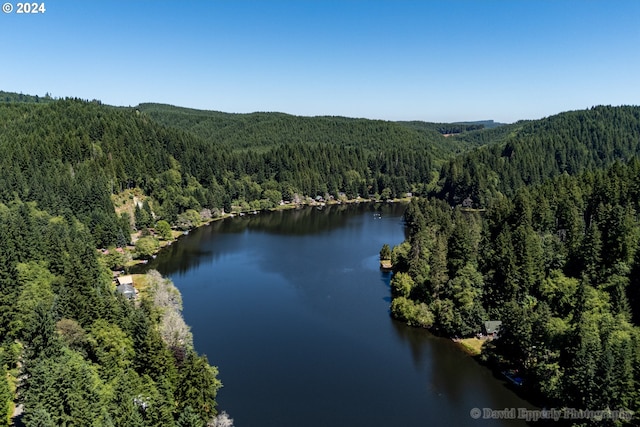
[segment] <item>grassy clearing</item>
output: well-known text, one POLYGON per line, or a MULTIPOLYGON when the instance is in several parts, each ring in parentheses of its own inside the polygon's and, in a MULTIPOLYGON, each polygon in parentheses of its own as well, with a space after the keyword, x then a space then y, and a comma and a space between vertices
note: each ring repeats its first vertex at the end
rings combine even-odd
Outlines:
POLYGON ((148 198, 141 189, 136 187, 132 189, 128 189, 120 193, 110 195, 115 208, 116 214, 119 216, 121 213, 126 212, 133 218, 135 209, 136 202, 143 202, 148 199, 148 198))
POLYGON ((457 340, 456 341, 464 351, 473 356, 481 355, 482 351, 483 344, 488 340, 484 339, 474 338, 466 338, 457 340))
POLYGON ((140 295, 146 294, 146 293, 149 288, 149 279, 146 274, 132 274, 133 280, 133 285, 140 293, 140 295))
POLYGON ((279 205, 275 207, 270 209, 272 211, 279 211, 283 210, 296 209, 297 207, 297 205, 293 204, 285 204, 283 205, 279 205))

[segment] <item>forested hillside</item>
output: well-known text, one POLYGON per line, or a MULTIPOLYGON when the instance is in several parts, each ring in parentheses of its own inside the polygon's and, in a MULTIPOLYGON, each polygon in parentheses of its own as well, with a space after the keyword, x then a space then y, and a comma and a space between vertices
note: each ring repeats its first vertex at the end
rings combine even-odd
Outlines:
POLYGON ((0 103, 5 102, 9 102, 42 103, 51 102, 54 100, 48 93, 43 97, 36 95, 28 95, 2 91, 0 89, 0 103))
POLYGON ((574 176, 563 175, 541 185, 518 189, 512 198, 496 196, 485 213, 457 208, 452 210, 446 202, 435 199, 413 200, 405 216, 411 230, 409 240, 393 250, 393 259, 396 270, 392 283, 394 297, 391 310, 395 316, 411 324, 430 328, 448 336, 472 336, 483 331, 483 321, 502 320, 501 335, 486 348, 484 357, 519 372, 526 386, 548 406, 557 407, 640 410, 640 398, 637 392, 640 385, 640 253, 638 246, 640 239, 640 160, 635 158, 628 164, 617 162, 607 169, 587 172, 574 176))
POLYGON ((429 198, 413 201, 405 214, 411 237, 393 250, 392 315, 401 320, 450 337, 470 337, 487 333, 484 321, 502 321, 498 339, 486 341, 481 358, 502 370, 518 373, 528 391, 547 407, 557 407, 640 410, 640 283, 638 279, 640 271, 640 159, 640 107, 596 107, 590 110, 569 112, 534 122, 521 122, 490 130, 471 132, 458 136, 469 140, 489 138, 491 143, 450 160, 442 167, 440 189, 429 198))
MULTIPOLYGON (((20 200, 37 202, 37 207, 55 215, 61 215, 68 219, 76 218, 89 227, 97 246, 106 246, 118 243, 129 231, 129 223, 123 223, 116 215, 109 195, 129 187, 140 186, 147 188, 162 181, 176 163, 167 146, 185 136, 157 126, 129 111, 77 100, 59 100, 48 104, 0 104, 0 169, 0 201, 20 200)), ((174 192, 184 197, 187 192, 180 176, 171 182, 177 188, 174 192)), ((165 185, 165 191, 172 191, 171 186, 165 185)))
POLYGON ((469 203, 476 207, 485 207, 493 195, 501 193, 512 197, 516 189, 526 185, 539 184, 562 173, 575 174, 584 170, 605 167, 618 160, 624 161, 640 154, 640 107, 621 107, 599 106, 588 110, 567 112, 541 120, 521 123, 493 130, 493 135, 486 133, 477 134, 478 139, 491 136, 493 141, 498 142, 451 159, 443 167, 441 173, 441 191, 436 195, 455 205, 469 199, 469 203))
POLYGON ((221 385, 205 357, 195 354, 186 325, 180 324, 181 336, 167 333, 166 326, 179 317, 180 302, 172 285, 156 275, 137 305, 115 295, 107 262, 95 249, 128 245, 134 230, 189 228, 213 211, 273 208, 282 202, 317 196, 385 199, 408 193, 434 196, 412 202, 406 216, 412 234, 408 241, 393 249, 393 316, 453 337, 478 334, 485 320, 502 320, 505 332, 486 353, 491 360, 519 370, 534 392, 553 405, 640 408, 640 334, 640 250, 640 205, 640 107, 602 107, 486 129, 479 123, 449 125, 324 117, 305 118, 276 113, 232 114, 192 110, 147 103, 135 108, 118 108, 76 99, 55 100, 2 92, 0 98, 0 373, 0 401, 2 420, 19 385, 19 400, 24 403, 27 426, 72 425, 161 426, 201 424, 215 416, 215 395, 221 385), (116 213, 114 203, 136 191, 145 197, 133 215, 116 213))
POLYGON ((242 204, 252 208, 273 207, 295 197, 337 194, 391 197, 409 191, 421 190, 437 174, 437 164, 450 152, 437 132, 414 132, 402 126, 385 122, 337 118, 301 119, 275 114, 250 116, 235 120, 232 115, 220 115, 225 124, 214 140, 200 132, 162 125, 140 110, 103 105, 99 102, 1 93, 0 104, 0 318, 0 414, 5 421, 17 391, 26 426, 141 426, 201 425, 216 415, 215 398, 220 383, 205 357, 195 354, 187 328, 179 315, 180 304, 172 285, 154 274, 136 305, 114 293, 109 257, 98 256, 97 248, 129 245, 133 226, 144 231, 153 226, 171 234, 170 225, 189 227, 200 220, 200 213, 242 204), (116 214, 113 196, 133 188, 146 197, 133 216, 116 214), (251 128, 258 123, 257 130, 241 134, 238 128, 251 128), (280 130, 295 125, 287 134, 280 130))
POLYGON ((0 363, 0 425, 7 425, 15 388, 18 387, 18 402, 24 405, 24 422, 26 426, 172 426, 189 417, 201 426, 216 414, 215 397, 220 385, 216 369, 210 366, 206 358, 195 353, 187 329, 176 312, 180 305, 163 305, 162 300, 175 299, 176 292, 172 285, 157 274, 149 285, 147 295, 137 306, 114 293, 111 273, 98 258, 93 237, 84 225, 75 219, 52 215, 30 204, 15 200, 8 203, 0 203, 0 363), (166 321, 174 318, 170 327, 166 321))
POLYGON ((441 137, 439 128, 453 125, 445 124, 433 124, 422 122, 405 122, 416 124, 412 126, 397 122, 329 116, 303 117, 281 113, 261 112, 246 114, 236 114, 190 109, 161 104, 140 104, 137 108, 162 124, 189 131, 212 143, 222 144, 234 149, 252 148, 285 144, 328 144, 342 146, 356 146, 364 149, 379 150, 399 145, 416 149, 426 149, 433 155, 443 154, 449 151, 447 139, 441 137), (414 130, 420 129, 421 133, 414 130))
POLYGON ((189 109, 160 104, 140 104, 137 108, 161 124, 179 128, 194 134, 213 145, 236 152, 234 156, 242 156, 238 151, 257 153, 251 170, 257 170, 260 177, 272 177, 281 183, 285 192, 287 186, 310 196, 347 192, 349 196, 381 193, 385 190, 394 196, 407 191, 420 192, 435 176, 435 172, 446 158, 476 146, 478 142, 442 137, 443 130, 479 128, 483 125, 454 125, 419 122, 396 122, 338 117, 302 117, 279 113, 233 114, 189 109), (289 157, 287 164, 279 164, 283 155, 289 157), (280 176, 282 169, 286 169, 286 176, 280 176), (342 164, 348 160, 351 166, 342 164))
POLYGON ((506 124, 496 122, 492 120, 485 121, 469 122, 447 123, 435 123, 420 121, 404 121, 396 122, 404 126, 414 129, 426 131, 435 131, 441 134, 448 136, 458 135, 467 132, 479 130, 497 128, 506 124))
MULTIPOLYGON (((154 213, 173 223, 181 212, 206 208, 225 208, 228 212, 232 204, 246 204, 252 208, 274 207, 280 199, 291 200, 295 195, 316 197, 344 193, 349 197, 376 195, 388 198, 412 191, 421 192, 434 177, 446 150, 437 140, 444 138, 435 132, 429 137, 386 122, 324 118, 308 121, 297 118, 294 122, 307 124, 309 129, 292 128, 287 135, 280 134, 281 125, 259 127, 261 133, 237 133, 232 129, 251 126, 253 118, 260 122, 261 114, 234 120, 219 129, 221 141, 206 139, 192 133, 160 125, 139 110, 105 106, 97 102, 67 99, 46 103, 0 103, 0 165, 4 173, 0 177, 0 200, 37 201, 39 207, 55 214, 62 214, 73 205, 75 215, 90 227, 99 245, 105 246, 116 242, 123 226, 115 216, 108 195, 132 187, 139 187, 155 200, 154 213), (236 138, 250 136, 240 142, 224 137, 225 132, 236 138), (237 145, 246 149, 232 149, 237 145)), ((268 122, 278 121, 282 115, 267 115, 268 122)), ((222 121, 234 116, 221 114, 222 121)))
POLYGON ((17 403, 24 405, 23 423, 27 426, 169 426, 203 425, 216 415, 216 394, 221 385, 215 368, 194 351, 188 328, 181 319, 179 294, 171 283, 153 274, 135 305, 115 293, 111 273, 95 247, 129 244, 131 228, 130 217, 117 218, 110 194, 135 185, 147 186, 150 179, 170 173, 177 190, 166 184, 161 191, 175 191, 181 198, 186 194, 177 163, 165 147, 180 140, 185 134, 157 126, 133 112, 78 100, 58 100, 44 103, 34 97, 26 97, 0 105, 0 287, 0 426, 8 424, 17 392, 17 403))

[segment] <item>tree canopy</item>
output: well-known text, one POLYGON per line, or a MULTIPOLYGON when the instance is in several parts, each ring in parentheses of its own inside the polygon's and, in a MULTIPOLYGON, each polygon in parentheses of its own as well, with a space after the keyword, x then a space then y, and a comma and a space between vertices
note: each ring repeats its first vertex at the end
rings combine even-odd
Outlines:
POLYGON ((19 400, 25 405, 25 425, 164 426, 228 422, 226 417, 216 417, 217 370, 193 349, 191 334, 180 313, 179 293, 158 274, 150 274, 149 296, 134 304, 115 294, 107 266, 120 267, 125 261, 114 249, 129 244, 133 228, 147 234, 135 245, 139 256, 148 257, 159 245, 151 227, 165 240, 172 237, 172 227, 186 231, 221 211, 268 208, 307 197, 387 199, 409 193, 424 197, 412 200, 405 215, 410 237, 394 248, 384 247, 379 256, 393 263, 391 314, 400 320, 448 336, 471 336, 481 332, 484 320, 501 320, 503 328, 486 357, 520 371, 532 390, 547 404, 585 408, 628 408, 639 413, 640 353, 640 220, 640 107, 602 106, 559 114, 545 119, 498 126, 492 121, 464 123, 395 122, 337 117, 299 117, 278 113, 231 114, 151 104, 122 109, 76 98, 58 99, 0 92, 0 416, 11 410, 12 390, 8 379, 23 376, 19 400), (133 189, 144 195, 129 212, 116 212, 115 199, 133 189), (99 263, 97 248, 109 248, 114 255, 99 263))
POLYGON ((453 209, 438 199, 413 200, 406 213, 410 234, 406 264, 397 268, 391 284, 394 296, 391 311, 394 316, 410 324, 427 327, 446 336, 471 336, 483 332, 483 321, 502 320, 500 336, 486 356, 518 370, 532 390, 551 405, 585 408, 626 408, 637 412, 640 407, 635 385, 640 381, 640 370, 635 362, 640 356, 639 299, 640 221, 640 160, 634 159, 628 163, 616 162, 608 168, 589 171, 573 176, 565 174, 540 185, 516 189, 513 197, 496 196, 484 212, 457 207, 453 209))

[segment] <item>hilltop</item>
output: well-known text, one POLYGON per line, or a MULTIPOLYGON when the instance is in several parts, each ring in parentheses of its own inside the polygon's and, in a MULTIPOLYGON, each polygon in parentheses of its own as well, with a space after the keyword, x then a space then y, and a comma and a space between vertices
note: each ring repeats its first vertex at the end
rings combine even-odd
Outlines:
POLYGON ((627 161, 640 154, 640 107, 634 106, 613 107, 609 106, 599 106, 590 109, 566 112, 535 121, 520 122, 481 133, 472 132, 461 137, 467 140, 492 136, 492 141, 479 148, 452 158, 445 163, 440 173, 441 187, 437 195, 452 204, 459 204, 467 198, 472 206, 486 206, 489 200, 498 194, 513 195, 515 190, 522 187, 542 183, 548 179, 563 174, 575 175, 583 171, 604 168, 617 161, 627 161))

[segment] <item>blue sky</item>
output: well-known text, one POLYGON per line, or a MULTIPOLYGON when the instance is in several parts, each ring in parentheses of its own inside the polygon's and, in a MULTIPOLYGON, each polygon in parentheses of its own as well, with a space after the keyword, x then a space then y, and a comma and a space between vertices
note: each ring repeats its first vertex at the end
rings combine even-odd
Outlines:
POLYGON ((453 121, 492 119, 505 122, 539 118, 567 110, 587 108, 599 104, 640 104, 640 0, 555 0, 451 0, 447 1, 317 0, 277 1, 208 0, 159 0, 46 0, 44 15, 24 15, 14 13, 0 15, 0 90, 61 97, 70 96, 100 100, 111 105, 135 105, 142 102, 160 102, 189 107, 232 112, 277 111, 301 115, 336 115, 397 120, 453 121))

